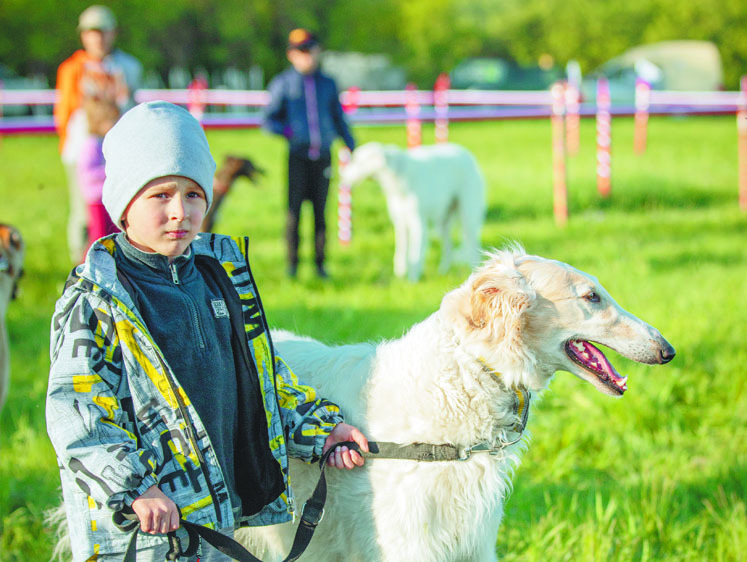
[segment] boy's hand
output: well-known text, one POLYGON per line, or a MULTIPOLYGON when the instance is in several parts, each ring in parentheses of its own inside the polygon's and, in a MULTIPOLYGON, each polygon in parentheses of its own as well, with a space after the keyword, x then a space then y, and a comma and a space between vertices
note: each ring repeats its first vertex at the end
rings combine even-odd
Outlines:
POLYGON ((164 534, 168 532, 177 530, 179 527, 179 512, 175 503, 169 498, 156 486, 153 486, 148 489, 136 499, 132 502, 132 508, 140 521, 141 531, 152 534, 164 534))
MULTIPOLYGON (((323 453, 338 443, 352 441, 358 444, 363 451, 369 451, 367 438, 356 427, 343 423, 339 423, 328 436, 323 447, 323 453)), ((331 467, 352 469, 356 467, 364 465, 364 459, 355 451, 349 449, 346 445, 338 448, 329 457, 326 464, 331 467)))

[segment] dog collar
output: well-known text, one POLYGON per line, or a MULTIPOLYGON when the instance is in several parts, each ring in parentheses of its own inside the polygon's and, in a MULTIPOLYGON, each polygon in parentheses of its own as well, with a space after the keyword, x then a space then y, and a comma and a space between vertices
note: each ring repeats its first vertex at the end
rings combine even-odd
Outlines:
POLYGON ((515 396, 514 405, 514 413, 518 416, 519 420, 509 430, 515 432, 522 434, 525 430, 528 417, 531 397, 531 393, 524 385, 507 387, 502 379, 502 374, 488 365, 486 360, 482 357, 478 357, 477 360, 480 364, 485 372, 490 374, 495 377, 504 388, 513 392, 515 396))

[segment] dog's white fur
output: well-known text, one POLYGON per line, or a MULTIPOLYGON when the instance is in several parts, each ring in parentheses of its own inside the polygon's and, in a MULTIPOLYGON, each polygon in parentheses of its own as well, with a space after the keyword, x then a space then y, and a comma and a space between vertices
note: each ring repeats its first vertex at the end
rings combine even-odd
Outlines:
MULTIPOLYGON (((339 403, 347 421, 359 427, 370 440, 409 443, 453 444, 462 447, 504 436, 507 427, 516 422, 511 387, 524 386, 536 394, 544 390, 557 370, 569 371, 610 395, 622 394, 570 359, 563 348, 569 340, 594 340, 635 361, 652 364, 670 361, 675 351, 657 330, 620 308, 595 278, 560 262, 527 255, 519 247, 496 252, 459 287, 445 296, 438 310, 399 339, 376 344, 361 344, 330 347, 316 341, 282 332, 273 334, 279 352, 301 379, 313 384, 320 394, 339 403)), ((516 443, 499 455, 475 454, 467 461, 425 462, 368 458, 363 468, 350 471, 327 470, 329 489, 326 514, 302 560, 349 561, 496 561, 495 542, 512 476, 525 443, 516 443)), ((240 538, 264 560, 280 560, 289 551, 294 528, 289 524, 238 532, 240 538)), ((291 461, 291 478, 299 503, 309 497, 319 475, 318 467, 291 461)))
POLYGON ((11 226, 0 223, 0 411, 6 399, 9 385, 10 375, 9 346, 6 323, 6 314, 9 303, 14 295, 19 276, 21 275, 24 256, 24 245, 20 232, 11 226))
POLYGON ((453 261, 474 266, 480 261, 480 236, 485 214, 485 195, 484 181, 475 157, 465 147, 447 143, 404 150, 394 145, 387 145, 371 142, 356 148, 349 163, 341 171, 341 179, 353 186, 370 175, 380 184, 386 199, 389 214, 394 227, 395 237, 394 274, 415 281, 422 276, 428 242, 428 226, 432 224, 441 240, 442 250, 439 271, 444 273, 453 261), (452 255, 450 227, 457 216, 461 225, 461 247, 452 255))

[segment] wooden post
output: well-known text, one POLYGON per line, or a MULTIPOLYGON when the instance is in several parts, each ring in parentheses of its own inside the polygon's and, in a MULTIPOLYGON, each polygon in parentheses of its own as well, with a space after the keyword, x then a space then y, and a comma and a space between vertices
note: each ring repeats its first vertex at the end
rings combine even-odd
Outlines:
POLYGON ((567 151, 569 155, 573 155, 577 154, 579 149, 580 121, 580 94, 578 86, 569 81, 566 86, 565 96, 566 108, 566 114, 565 118, 566 124, 566 137, 567 151))
POLYGON ((342 172, 350 160, 351 154, 347 147, 339 148, 338 155, 339 184, 338 191, 338 239, 341 245, 347 245, 351 242, 352 236, 352 191, 350 183, 344 180, 342 172))
POLYGON ((741 210, 747 212, 747 74, 740 79, 741 89, 738 105, 737 117, 738 139, 738 159, 739 181, 739 204, 741 210))
POLYGON ((551 91, 553 103, 551 120, 552 128, 553 179, 553 206, 555 221, 558 226, 565 226, 568 219, 567 186, 566 179, 566 154, 565 145, 564 114, 565 110, 564 106, 565 88, 563 82, 556 82, 552 87, 551 91))
POLYGON ((634 120, 634 152, 639 155, 645 153, 647 141, 647 124, 649 115, 650 95, 650 84, 645 80, 640 77, 636 79, 635 96, 635 108, 636 108, 634 120))
POLYGON ((450 79, 448 73, 441 73, 436 80, 434 87, 435 134, 435 143, 442 143, 448 142, 448 129, 449 125, 448 118, 448 92, 450 85, 450 79))
POLYGON ((416 86, 412 83, 408 83, 406 87, 406 105, 405 107, 407 115, 406 125, 407 133, 407 144, 408 148, 418 147, 422 141, 421 123, 419 118, 420 108, 416 86))
POLYGON ((609 197, 611 190, 611 124, 610 101, 609 85, 607 79, 603 77, 598 79, 597 84, 597 95, 596 99, 597 111, 596 117, 597 133, 597 185, 599 193, 602 197, 609 197))

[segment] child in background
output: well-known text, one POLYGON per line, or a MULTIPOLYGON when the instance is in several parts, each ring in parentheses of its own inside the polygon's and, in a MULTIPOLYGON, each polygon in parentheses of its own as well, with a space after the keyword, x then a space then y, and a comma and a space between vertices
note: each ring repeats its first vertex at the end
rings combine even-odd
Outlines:
POLYGON ((315 235, 314 242, 317 276, 325 280, 329 275, 325 267, 326 228, 325 211, 331 174, 331 146, 337 137, 341 137, 351 152, 355 149, 355 142, 343 113, 336 84, 332 78, 321 72, 320 67, 321 48, 316 36, 308 30, 299 28, 290 32, 288 41, 287 56, 292 66, 271 80, 268 88, 270 100, 264 111, 263 127, 271 132, 286 137, 289 146, 288 167, 288 213, 286 221, 286 235, 288 258, 288 273, 291 278, 296 278, 299 259, 299 224, 303 200, 309 200, 313 206, 315 235))
MULTIPOLYGON (((261 302, 248 261, 248 240, 198 232, 212 201, 215 165, 202 127, 186 110, 165 102, 149 102, 126 112, 103 140, 107 168, 102 199, 111 219, 123 232, 98 240, 69 278, 52 320, 50 373, 46 407, 47 429, 58 459, 74 561, 122 561, 132 535, 115 526, 112 515, 129 506, 139 518, 142 534, 137 541, 137 562, 162 562, 169 547, 164 534, 179 527, 179 516, 231 536, 239 525, 262 526, 290 521, 297 508, 288 479, 289 455, 311 463, 332 447, 329 466, 352 469, 363 464, 363 457, 338 443, 354 440, 366 452, 369 443, 359 430, 344 423, 338 407, 298 381, 274 348, 261 302)), ((228 557, 203 543, 202 562, 229 561, 228 557)))
POLYGON ((104 135, 113 127, 119 117, 119 108, 115 102, 96 98, 86 98, 83 103, 89 129, 89 133, 83 142, 81 146, 77 163, 77 173, 78 185, 87 207, 88 227, 87 225, 88 239, 87 249, 91 247, 93 242, 106 235, 116 233, 118 230, 112 222, 102 202, 102 193, 105 177, 105 164, 102 148, 104 135))

